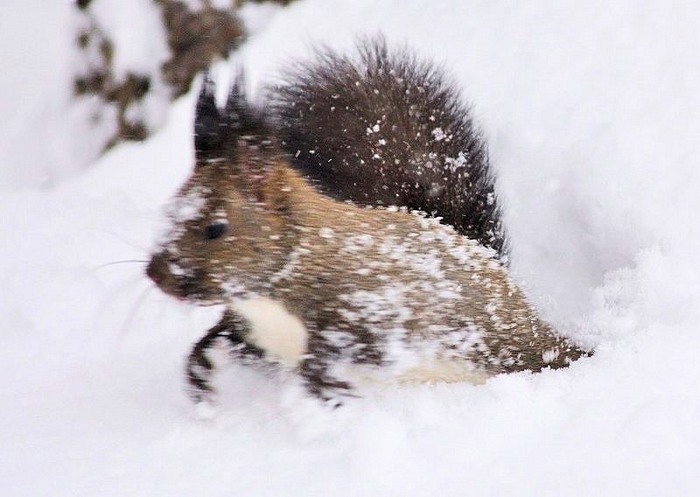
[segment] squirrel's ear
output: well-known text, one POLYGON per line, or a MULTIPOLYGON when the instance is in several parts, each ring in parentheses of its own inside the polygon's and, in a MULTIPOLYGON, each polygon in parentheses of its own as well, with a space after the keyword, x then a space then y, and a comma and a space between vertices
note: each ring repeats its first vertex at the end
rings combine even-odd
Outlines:
POLYGON ((230 89, 227 99, 224 113, 233 125, 239 124, 244 117, 244 114, 247 107, 247 104, 245 92, 245 82, 242 68, 239 68, 230 89))
POLYGON ((248 135, 259 135, 261 130, 259 126, 257 113, 247 100, 245 78, 243 69, 239 68, 236 73, 233 84, 230 89, 224 111, 224 115, 230 127, 234 130, 233 136, 248 135))
POLYGON ((216 158, 223 153, 222 141, 222 125, 226 125, 216 105, 215 96, 215 84, 208 73, 205 73, 202 85, 196 106, 194 130, 194 138, 195 152, 197 160, 204 160, 216 158))

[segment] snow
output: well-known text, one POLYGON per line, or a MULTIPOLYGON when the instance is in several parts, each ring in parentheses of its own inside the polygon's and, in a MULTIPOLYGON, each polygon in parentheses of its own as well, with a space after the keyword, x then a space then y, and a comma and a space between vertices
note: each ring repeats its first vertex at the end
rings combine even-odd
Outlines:
POLYGON ((3 34, 3 67, 8 68, 1 84, 0 112, 13 124, 0 138, 0 190, 53 185, 68 177, 81 171, 99 155, 117 130, 117 108, 93 95, 85 96, 76 102, 73 98, 74 77, 87 71, 86 64, 99 66, 96 42, 84 54, 80 53, 76 41, 81 31, 97 27, 121 49, 112 52, 112 68, 116 80, 122 81, 129 72, 149 78, 151 89, 141 102, 133 104, 127 111, 128 118, 143 121, 151 130, 160 127, 168 105, 170 91, 160 77, 160 67, 169 55, 165 31, 160 20, 160 11, 148 0, 92 0, 89 13, 95 25, 91 26, 71 1, 54 2, 6 0, 0 22, 0 30, 3 34))
POLYGON ((118 5, 112 0, 93 0, 90 6, 90 13, 95 19, 100 27, 108 34, 109 38, 118 49, 114 51, 112 58, 113 69, 116 80, 122 80, 131 72, 149 75, 159 74, 160 67, 167 59, 169 51, 165 29, 161 21, 159 9, 153 7, 148 0, 122 0, 118 5), (134 36, 134 33, 144 34, 141 36, 134 36))
POLYGON ((68 84, 67 67, 67 55, 73 41, 64 35, 71 30, 71 16, 66 2, 45 2, 41 0, 8 0, 3 3, 3 12, 0 18, 3 75, 0 87, 3 96, 0 100, 0 115, 4 116, 3 132, 0 138, 0 189, 28 184, 41 184, 49 180, 51 166, 58 164, 61 169, 71 169, 69 139, 70 135, 64 132, 65 125, 55 130, 56 124, 70 120, 74 114, 66 111, 63 105, 72 89, 68 84), (37 24, 42 29, 26 29, 37 24))
POLYGON ((44 189, 25 187, 41 183, 47 171, 59 170, 69 135, 55 97, 70 90, 59 86, 62 60, 70 57, 65 35, 70 22, 65 6, 26 0, 0 19, 4 54, 0 109, 7 118, 0 144, 0 233, 2 237, 0 359, 0 494, 9 496, 258 495, 514 495, 621 496, 696 495, 700 490, 696 467, 700 449, 700 366, 695 356, 700 344, 700 222, 700 166, 698 9, 686 2, 575 2, 302 0, 275 13, 239 56, 253 87, 273 77, 278 67, 293 56, 308 55, 313 40, 347 48, 355 33, 385 32, 391 41, 410 41, 420 52, 444 62, 468 95, 488 140, 512 239, 514 271, 545 315, 569 335, 596 346, 596 355, 563 370, 495 377, 483 385, 387 386, 370 390, 309 439, 299 434, 300 412, 290 413, 287 386, 256 372, 231 367, 221 376, 222 405, 211 421, 198 421, 183 391, 183 367, 188 348, 217 318, 217 308, 193 308, 162 295, 143 277, 144 262, 162 227, 161 207, 182 182, 191 168, 193 94, 172 105, 164 128, 145 143, 121 144, 83 173, 44 189), (38 43, 30 35, 37 32, 56 43, 38 43), (29 31, 20 28, 31 21, 40 24, 29 31))

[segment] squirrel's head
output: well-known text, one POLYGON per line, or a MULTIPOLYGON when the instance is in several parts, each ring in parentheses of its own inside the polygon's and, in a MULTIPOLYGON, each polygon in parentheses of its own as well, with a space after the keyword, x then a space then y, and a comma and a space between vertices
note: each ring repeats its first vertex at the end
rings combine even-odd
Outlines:
POLYGON ((289 181, 289 170, 272 129, 263 114, 246 102, 240 78, 232 88, 224 109, 217 108, 214 95, 214 83, 206 77, 196 106, 195 129, 195 165, 193 173, 166 208, 169 225, 147 268, 147 275, 165 292, 179 298, 203 304, 221 303, 233 298, 243 298, 268 293, 275 274, 283 268, 296 241, 296 232, 289 221, 293 211, 290 198, 292 191, 289 181))

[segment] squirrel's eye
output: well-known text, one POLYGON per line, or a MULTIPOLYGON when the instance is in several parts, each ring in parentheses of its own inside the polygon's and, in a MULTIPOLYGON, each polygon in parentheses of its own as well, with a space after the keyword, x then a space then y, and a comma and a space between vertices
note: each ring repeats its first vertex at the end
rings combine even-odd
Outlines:
POLYGON ((226 233, 228 228, 228 224, 224 222, 217 222, 208 225, 205 229, 204 235, 207 240, 213 240, 221 237, 226 233))

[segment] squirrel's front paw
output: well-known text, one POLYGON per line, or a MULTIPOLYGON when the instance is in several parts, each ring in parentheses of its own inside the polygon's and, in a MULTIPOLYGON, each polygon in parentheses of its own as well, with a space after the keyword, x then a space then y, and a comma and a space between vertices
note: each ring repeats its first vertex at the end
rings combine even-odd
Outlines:
POLYGON ((215 418, 219 411, 219 406, 212 401, 207 400, 203 400, 198 402, 194 406, 193 411, 194 417, 198 420, 203 421, 207 421, 211 420, 215 418))

